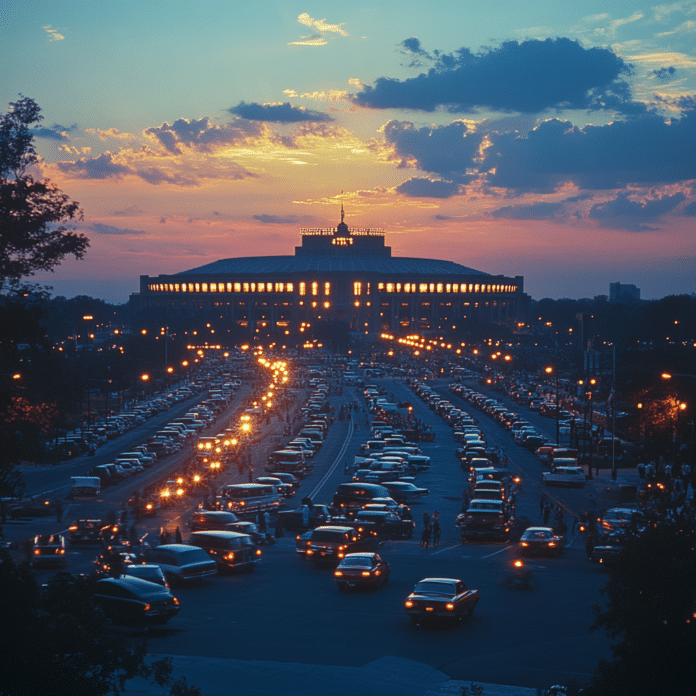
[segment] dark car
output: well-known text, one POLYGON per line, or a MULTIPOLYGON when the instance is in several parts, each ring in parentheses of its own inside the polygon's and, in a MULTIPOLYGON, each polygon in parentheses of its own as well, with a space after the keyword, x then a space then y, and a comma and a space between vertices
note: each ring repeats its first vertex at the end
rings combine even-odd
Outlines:
POLYGON ((194 515, 189 524, 191 531, 212 530, 225 530, 228 524, 239 522, 238 516, 234 513, 221 510, 208 511, 204 510, 199 510, 194 515))
POLYGON ((636 531, 642 530, 645 526, 645 518, 644 514, 641 510, 634 508, 612 508, 607 510, 600 522, 602 534, 613 534, 619 532, 627 532, 632 529, 636 531))
POLYGON ((132 563, 124 566, 124 571, 122 576, 138 578, 161 585, 168 588, 169 586, 160 566, 156 564, 144 563, 132 563))
POLYGON ((387 481, 382 484, 389 492, 390 496, 400 503, 408 503, 424 496, 429 495, 429 490, 425 488, 419 488, 412 483, 401 481, 387 481))
POLYGON ((207 530, 192 533, 189 542, 193 546, 198 547, 206 552, 216 563, 220 570, 238 569, 253 570, 256 564, 260 562, 262 553, 250 535, 233 531, 207 530))
POLYGON ((473 615, 475 607, 479 600, 478 590, 469 590, 461 580, 448 578, 425 578, 416 584, 414 590, 405 601, 405 611, 416 625, 427 620, 440 619, 461 619, 465 613, 469 616, 473 615))
POLYGON ((204 550, 193 546, 181 544, 166 544, 154 548, 149 551, 147 557, 148 562, 159 564, 169 584, 201 581, 204 576, 217 574, 217 565, 204 550))
POLYGON ((388 582, 391 570, 390 565, 375 553, 353 553, 347 555, 343 558, 334 572, 334 578, 339 589, 343 590, 349 587, 378 587, 388 582))
POLYGON ((563 536, 556 535, 553 529, 548 527, 530 527, 523 532, 519 543, 521 555, 530 555, 534 554, 545 555, 559 555, 565 546, 565 540, 563 536))
POLYGON ((5 499, 10 519, 16 519, 22 517, 30 517, 48 515, 57 511, 61 504, 59 499, 35 496, 37 497, 32 497, 17 499, 5 499))
POLYGON ((378 541, 376 537, 369 535, 361 538, 357 530, 347 526, 329 525, 318 527, 312 530, 306 552, 306 557, 316 561, 339 561, 350 553, 365 551, 375 551, 378 545, 378 541))
POLYGON ((122 577, 120 578, 105 578, 97 582, 94 598, 106 616, 116 625, 137 626, 152 624, 165 624, 179 612, 179 602, 166 587, 135 577, 122 577))
POLYGON ((296 536, 296 552, 300 555, 303 560, 306 558, 306 552, 309 546, 312 533, 311 529, 296 536))
POLYGON ((416 524, 411 520, 405 520, 395 513, 390 511, 366 510, 364 509, 357 512, 354 518, 356 522, 363 523, 371 523, 373 528, 382 538, 395 539, 401 538, 406 539, 411 538, 416 524))
POLYGON ((71 544, 78 543, 98 543, 100 539, 100 533, 105 523, 100 519, 78 519, 71 524, 69 528, 69 540, 71 544))
POLYGON ((64 536, 59 534, 53 535, 38 535, 34 538, 33 549, 32 565, 36 567, 61 566, 65 565, 65 559, 66 545, 64 536))

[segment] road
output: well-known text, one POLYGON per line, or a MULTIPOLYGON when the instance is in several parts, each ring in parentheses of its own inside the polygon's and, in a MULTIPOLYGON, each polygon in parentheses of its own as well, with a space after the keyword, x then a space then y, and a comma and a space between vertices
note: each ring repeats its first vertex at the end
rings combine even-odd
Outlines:
MULTIPOLYGON (((437 435, 434 443, 422 443, 423 452, 431 457, 431 469, 418 475, 417 484, 431 489, 430 496, 413 505, 413 515, 418 525, 413 540, 384 543, 379 553, 393 566, 390 583, 376 591, 338 592, 330 568, 318 567, 295 554, 295 539, 289 535, 263 550, 263 560, 253 573, 218 575, 194 586, 174 589, 183 606, 179 616, 164 628, 149 632, 150 652, 336 665, 360 665, 388 654, 422 661, 457 679, 537 687, 571 679, 588 680, 599 659, 611 657, 607 639, 600 633, 589 633, 593 605, 601 602, 600 590, 608 579, 602 568, 587 562, 582 542, 574 537, 560 558, 534 560, 534 587, 530 590, 513 590, 500 584, 505 567, 515 555, 514 543, 461 543, 454 522, 460 510, 465 477, 454 454, 457 445, 447 424, 401 383, 383 382, 396 401, 412 401, 415 416, 431 426, 437 435), (480 592, 481 600, 473 617, 454 627, 415 628, 403 611, 403 601, 418 580, 428 576, 458 577, 480 592), (439 511, 443 533, 438 549, 422 549, 418 543, 423 512, 439 511)), ((338 483, 347 480, 342 465, 368 436, 361 413, 357 433, 350 423, 336 420, 316 461, 315 469, 303 482, 296 499, 310 494, 316 502, 329 502, 338 483)), ((490 443, 506 446, 511 467, 523 475, 523 489, 517 501, 516 513, 539 525, 540 465, 534 456, 515 446, 508 432, 467 404, 465 408, 478 420, 490 443)), ((560 490, 555 496, 571 513, 579 510, 589 492, 560 490)), ((89 569, 95 549, 69 549, 69 570, 89 569)), ((330 397, 335 407, 356 397, 351 388, 345 388, 344 395, 330 397)), ((178 519, 183 525, 190 510, 173 511, 167 521, 178 519)), ((453 403, 457 401, 443 383, 435 388, 453 403)), ((163 520, 151 521, 153 528, 163 520)))

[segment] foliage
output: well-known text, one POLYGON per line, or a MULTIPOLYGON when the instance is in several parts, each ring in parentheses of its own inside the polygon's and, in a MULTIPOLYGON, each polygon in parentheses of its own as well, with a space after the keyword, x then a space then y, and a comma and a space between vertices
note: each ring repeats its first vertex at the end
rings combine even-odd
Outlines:
POLYGON ((650 526, 642 535, 629 538, 604 590, 605 606, 595 608, 596 618, 593 629, 602 629, 612 638, 620 640, 612 648, 615 661, 600 663, 597 676, 586 692, 588 696, 605 696, 625 693, 634 696, 653 696, 660 693, 680 696, 693 693, 692 678, 692 662, 696 649, 696 531, 693 526, 661 521, 655 526, 650 526))
POLYGON ((0 291, 19 287, 21 279, 41 270, 51 270, 69 254, 81 259, 90 243, 86 237, 69 229, 65 224, 72 220, 82 219, 82 213, 77 202, 71 200, 48 180, 36 180, 30 172, 39 161, 34 145, 30 126, 41 121, 40 108, 32 99, 23 97, 18 101, 10 104, 10 110, 0 117, 0 291))
MULTIPOLYGON (((5 549, 0 554, 0 584, 3 588, 3 601, 0 606, 0 616, 4 628, 0 640, 0 650, 6 667, 0 689, 0 696, 48 693, 58 696, 65 694, 122 694, 127 681, 137 676, 147 678, 162 686, 171 683, 172 662, 165 659, 148 664, 144 645, 130 646, 126 637, 108 629, 104 616, 92 600, 95 580, 90 577, 60 573, 52 577, 44 587, 39 586, 28 564, 16 565, 5 549)), ((169 694, 195 696, 201 692, 178 679, 169 694)))

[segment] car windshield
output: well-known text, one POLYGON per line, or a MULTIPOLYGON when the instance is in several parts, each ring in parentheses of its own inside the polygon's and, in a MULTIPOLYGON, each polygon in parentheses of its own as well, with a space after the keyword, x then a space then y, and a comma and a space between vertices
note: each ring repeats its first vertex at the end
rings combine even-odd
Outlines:
POLYGON ((428 582, 419 582, 414 589, 414 594, 434 594, 450 596, 455 594, 453 585, 449 583, 437 582, 430 581, 428 582))
POLYGON ((319 530, 321 531, 315 531, 312 537, 312 541, 329 542, 342 541, 345 537, 344 533, 340 532, 319 530))

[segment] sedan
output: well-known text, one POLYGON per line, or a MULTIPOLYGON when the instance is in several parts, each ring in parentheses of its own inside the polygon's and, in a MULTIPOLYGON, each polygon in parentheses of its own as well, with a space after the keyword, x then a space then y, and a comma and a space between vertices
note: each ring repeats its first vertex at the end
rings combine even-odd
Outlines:
POLYGON ((347 555, 343 558, 334 572, 334 577, 340 591, 350 587, 378 587, 386 583, 389 579, 391 569, 389 564, 376 553, 355 553, 347 555))
POLYGON ((61 566, 65 564, 65 559, 66 547, 65 538, 59 534, 54 535, 37 535, 34 540, 32 564, 34 567, 49 566, 61 566))
POLYGON ((429 495, 429 490, 424 488, 419 488, 412 483, 401 481, 389 481, 382 484, 389 492, 390 496, 398 502, 407 503, 415 500, 421 497, 429 495))
POLYGON ((167 587, 135 577, 122 577, 117 579, 113 578, 105 578, 97 582, 94 598, 106 616, 116 625, 134 625, 139 626, 153 624, 165 624, 179 612, 179 602, 170 592, 167 587))
POLYGON ((563 536, 556 535, 553 529, 548 527, 529 527, 522 535, 519 542, 520 550, 523 555, 541 554, 552 555, 559 555, 562 551, 565 545, 565 540, 563 536))
POLYGON ((478 590, 469 590, 461 580, 448 578, 425 578, 416 584, 414 590, 405 601, 405 611, 412 619, 413 623, 417 625, 426 620, 433 619, 452 619, 459 620, 466 614, 471 617, 479 600, 478 590))

